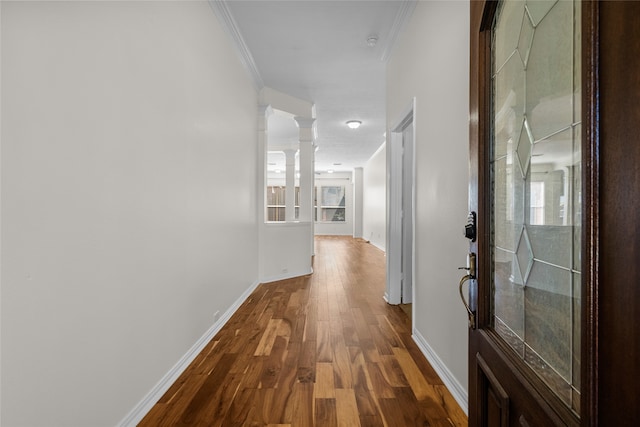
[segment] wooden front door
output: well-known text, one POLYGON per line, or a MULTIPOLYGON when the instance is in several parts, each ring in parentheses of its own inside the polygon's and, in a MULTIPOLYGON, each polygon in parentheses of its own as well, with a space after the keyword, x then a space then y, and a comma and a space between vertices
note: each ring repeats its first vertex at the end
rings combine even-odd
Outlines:
POLYGON ((471 159, 470 209, 477 216, 477 231, 470 241, 470 251, 476 264, 469 282, 470 329, 469 336, 469 426, 640 426, 640 362, 640 344, 636 324, 640 307, 640 228, 637 224, 640 214, 640 38, 640 1, 597 2, 574 0, 481 1, 471 1, 470 155, 471 159))

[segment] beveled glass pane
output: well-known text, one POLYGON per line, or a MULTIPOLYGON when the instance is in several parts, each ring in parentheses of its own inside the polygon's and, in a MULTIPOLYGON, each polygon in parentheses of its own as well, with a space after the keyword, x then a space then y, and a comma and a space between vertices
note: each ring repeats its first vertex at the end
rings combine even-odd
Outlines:
POLYGON ((534 26, 537 26, 545 16, 551 9, 556 3, 559 0, 534 0, 532 1, 527 1, 527 9, 528 13, 532 20, 534 26))
POLYGON ((494 52, 495 70, 499 70, 510 56, 514 54, 516 50, 522 22, 522 18, 524 14, 524 1, 511 1, 505 3, 499 12, 500 18, 497 24, 497 30, 506 36, 494 39, 494 52))
POLYGON ((532 162, 538 166, 538 172, 543 173, 550 171, 562 171, 566 168, 574 164, 575 160, 574 134, 573 129, 570 127, 549 137, 535 143, 532 150, 532 162))
POLYGON ((502 249, 515 252, 517 243, 518 243, 523 224, 524 194, 524 181, 520 173, 519 167, 513 164, 509 157, 504 157, 495 162, 495 177, 494 222, 495 246, 502 249))
POLYGON ((526 15, 520 15, 522 2, 505 0, 499 4, 492 42, 493 55, 492 102, 493 119, 491 157, 492 209, 492 303, 493 327, 498 334, 569 408, 579 414, 580 384, 580 279, 581 223, 581 154, 580 97, 579 6, 570 1, 526 1, 526 15), (523 111, 520 102, 523 92, 525 100, 523 111))
POLYGON ((534 27, 528 12, 523 15, 523 21, 521 27, 521 31, 519 36, 518 47, 518 52, 525 67, 525 69, 527 64, 534 32, 534 27))
MULTIPOLYGON (((567 1, 558 1, 552 8, 536 28, 527 65, 526 80, 526 114, 535 141, 545 138, 560 130, 567 128, 573 123, 573 78, 574 74, 573 65, 574 61, 573 48, 573 2, 567 1)), ((538 2, 531 2, 527 5, 537 3, 538 2)))
POLYGON ((496 308, 494 314, 498 318, 518 337, 521 342, 524 338, 524 290, 516 262, 513 253, 506 251, 497 250, 495 254, 495 266, 494 275, 496 308))
POLYGON ((516 152, 516 157, 519 163, 523 179, 527 177, 529 166, 531 159, 531 155, 533 140, 531 136, 530 128, 527 120, 525 119, 522 127, 517 141, 516 152))
POLYGON ((538 226, 532 225, 527 227, 533 252, 536 254, 536 259, 556 264, 556 265, 570 269, 572 265, 571 249, 573 242, 572 227, 548 225, 538 226))
POLYGON ((525 296, 525 341, 533 349, 568 382, 571 381, 570 369, 572 364, 572 335, 573 329, 572 320, 572 277, 570 271, 536 261, 533 266, 526 285, 525 296))
POLYGON ((518 245, 516 255, 516 259, 522 277, 523 283, 526 283, 529 275, 531 271, 533 265, 534 257, 529 237, 528 236, 527 228, 525 227, 522 231, 518 245))
POLYGON ((497 159, 507 154, 509 145, 516 145, 521 132, 524 115, 524 66, 519 55, 513 55, 494 77, 495 99, 495 127, 494 131, 495 137, 494 159, 497 159))
POLYGON ((577 200, 575 193, 579 191, 580 173, 576 173, 574 165, 576 158, 574 129, 567 129, 535 144, 533 149, 530 181, 528 185, 540 182, 544 184, 545 192, 544 202, 542 207, 544 220, 541 224, 528 228, 532 246, 537 258, 570 269, 574 268, 576 259, 575 252, 580 250, 579 219, 576 233, 574 209, 577 200))

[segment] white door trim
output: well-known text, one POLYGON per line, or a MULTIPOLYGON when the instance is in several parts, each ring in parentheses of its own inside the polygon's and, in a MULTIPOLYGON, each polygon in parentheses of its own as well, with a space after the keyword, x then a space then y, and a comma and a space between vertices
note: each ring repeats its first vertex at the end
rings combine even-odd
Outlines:
MULTIPOLYGON (((413 126, 413 140, 411 157, 413 162, 412 173, 412 210, 411 214, 412 226, 412 247, 410 256, 412 260, 412 277, 415 277, 415 162, 416 139, 415 122, 416 99, 414 97, 410 104, 388 130, 389 140, 389 146, 387 152, 387 257, 387 267, 385 300, 390 304, 399 304, 403 302, 402 293, 402 180, 402 148, 403 130, 408 126, 413 126)), ((410 301, 415 300, 415 286, 413 286, 410 301)))

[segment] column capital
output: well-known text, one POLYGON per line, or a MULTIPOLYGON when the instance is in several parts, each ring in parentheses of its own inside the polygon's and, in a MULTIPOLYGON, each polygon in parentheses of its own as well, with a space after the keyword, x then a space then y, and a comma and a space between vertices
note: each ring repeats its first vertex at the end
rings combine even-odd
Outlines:
POLYGON ((317 138, 317 134, 316 119, 300 116, 295 116, 294 119, 299 128, 300 142, 309 142, 313 143, 317 138))
POLYGON ((280 150, 285 153, 285 156, 287 160, 290 158, 295 159, 295 155, 298 153, 298 149, 282 149, 284 150, 280 150))
POLYGON ((295 116, 294 119, 296 122, 299 128, 313 128, 316 120, 315 118, 311 118, 300 116, 295 116))

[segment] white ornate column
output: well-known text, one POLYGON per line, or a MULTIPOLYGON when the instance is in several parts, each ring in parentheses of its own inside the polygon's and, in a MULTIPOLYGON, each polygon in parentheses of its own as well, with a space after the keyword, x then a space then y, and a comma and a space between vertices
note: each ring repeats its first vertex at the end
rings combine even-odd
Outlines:
POLYGON ((286 158, 286 169, 285 171, 286 175, 285 198, 285 221, 290 222, 295 221, 295 173, 296 175, 295 166, 295 158, 298 150, 290 149, 284 150, 286 158))
POLYGON ((294 118, 299 128, 300 156, 300 212, 299 219, 302 221, 313 221, 312 211, 313 205, 313 177, 314 175, 313 164, 315 133, 315 119, 298 116, 294 118))
POLYGON ((313 208, 314 202, 313 198, 315 171, 314 162, 316 131, 315 118, 309 118, 296 115, 295 120, 299 129, 300 155, 300 211, 299 220, 310 223, 310 228, 311 254, 314 255, 314 221, 313 208))
POLYGON ((269 105, 258 105, 258 163, 257 167, 258 177, 258 210, 257 215, 260 223, 264 223, 267 219, 266 212, 266 194, 267 172, 266 166, 267 158, 268 130, 268 124, 269 118, 273 113, 273 108, 269 105))

